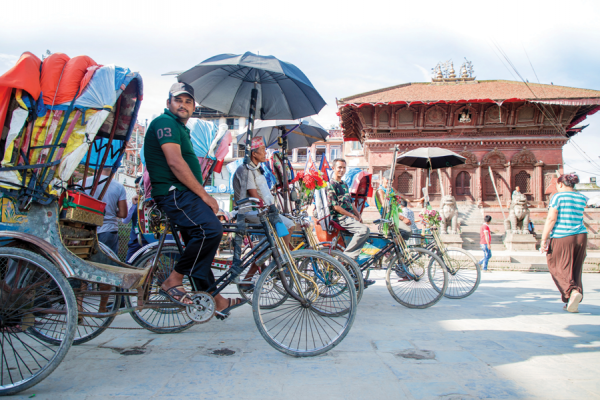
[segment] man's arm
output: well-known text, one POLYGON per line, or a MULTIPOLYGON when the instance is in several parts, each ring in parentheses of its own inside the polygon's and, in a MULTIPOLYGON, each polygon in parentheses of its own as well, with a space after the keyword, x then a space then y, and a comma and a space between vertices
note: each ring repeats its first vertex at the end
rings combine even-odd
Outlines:
POLYGON ((125 219, 123 219, 122 223, 126 224, 130 222, 131 220, 133 215, 137 208, 137 204, 132 204, 127 215, 125 219))
POLYGON ((491 249, 491 228, 490 230, 488 226, 488 230, 486 232, 486 238, 487 244, 489 249, 491 249))
POLYGON ((259 195, 257 189, 247 189, 247 190, 249 197, 252 197, 257 198, 264 201, 259 195))
POLYGON ((357 221, 361 218, 347 211, 340 206, 339 205, 335 205, 331 207, 339 213, 346 216, 357 220, 357 221))
POLYGON ((356 219, 360 222, 362 222, 362 219, 360 214, 354 205, 355 204, 352 204, 352 208, 354 213, 358 219, 356 219))
POLYGON ((217 201, 208 194, 194 175, 186 162, 182 157, 180 145, 175 143, 163 143, 161 147, 166 157, 168 166, 180 182, 184 184, 187 188, 200 197, 213 211, 216 215, 219 209, 217 201))
POLYGON ((125 200, 119 200, 118 203, 117 217, 120 218, 126 218, 128 213, 127 205, 127 201, 125 200))

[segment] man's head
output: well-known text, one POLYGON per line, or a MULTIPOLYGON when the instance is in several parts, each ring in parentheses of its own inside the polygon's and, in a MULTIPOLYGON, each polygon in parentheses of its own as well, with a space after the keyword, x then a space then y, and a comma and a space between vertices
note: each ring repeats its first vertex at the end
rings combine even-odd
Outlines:
POLYGON ((109 176, 110 175, 112 171, 112 167, 108 166, 110 167, 104 167, 102 170, 102 175, 107 176, 109 176))
POLYGON ((266 161, 266 149, 264 141, 262 137, 253 137, 251 144, 251 159, 254 164, 258 165, 258 164, 266 161))
POLYGON ((136 193, 140 194, 140 182, 142 177, 140 176, 135 179, 135 187, 136 193))
POLYGON ((336 181, 340 181, 343 176, 345 175, 346 171, 346 163, 345 159, 341 158, 337 158, 333 160, 333 176, 336 181))
POLYGON ((484 218, 485 223, 487 223, 491 222, 492 218, 490 215, 486 215, 484 218))
POLYGON ((175 115, 185 124, 192 115, 195 108, 194 90, 191 86, 185 83, 179 83, 179 82, 172 85, 169 93, 169 98, 167 101, 167 107, 171 113, 175 115))
POLYGON ((407 207, 408 204, 406 200, 405 199, 401 199, 400 201, 400 205, 403 207, 407 207))
POLYGON ((520 192, 520 187, 518 186, 516 186, 515 189, 516 192, 520 192))

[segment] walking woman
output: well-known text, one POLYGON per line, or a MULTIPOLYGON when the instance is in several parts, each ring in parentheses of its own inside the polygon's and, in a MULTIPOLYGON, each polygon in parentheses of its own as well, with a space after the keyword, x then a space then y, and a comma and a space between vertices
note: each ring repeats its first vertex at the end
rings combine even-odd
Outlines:
POLYGON ((583 223, 583 212, 587 201, 585 197, 574 190, 575 184, 579 183, 579 177, 574 173, 560 175, 558 179, 557 186, 558 193, 554 194, 550 202, 548 214, 542 235, 541 247, 547 254, 547 264, 554 281, 562 296, 562 301, 566 304, 563 309, 574 313, 578 312, 578 306, 583 297, 582 276, 583 263, 586 257, 587 237, 587 231, 583 223))

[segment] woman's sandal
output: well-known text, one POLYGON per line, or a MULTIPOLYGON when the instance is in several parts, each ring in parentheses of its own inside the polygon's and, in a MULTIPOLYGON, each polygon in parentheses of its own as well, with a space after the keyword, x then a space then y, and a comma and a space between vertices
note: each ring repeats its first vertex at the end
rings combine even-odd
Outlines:
POLYGON ((173 302, 183 307, 187 307, 192 304, 187 304, 182 301, 187 297, 189 298, 189 293, 185 291, 185 288, 181 285, 177 285, 165 290, 161 288, 158 293, 166 297, 173 302), (178 296, 180 300, 178 300, 173 296, 178 296), (180 288, 184 289, 183 291, 178 289, 180 288))
POLYGON ((215 317, 222 320, 226 319, 229 315, 230 311, 247 303, 248 303, 249 299, 242 299, 240 298, 232 299, 228 299, 229 303, 228 307, 220 311, 215 311, 215 317), (233 301, 234 302, 236 303, 232 305, 233 301))

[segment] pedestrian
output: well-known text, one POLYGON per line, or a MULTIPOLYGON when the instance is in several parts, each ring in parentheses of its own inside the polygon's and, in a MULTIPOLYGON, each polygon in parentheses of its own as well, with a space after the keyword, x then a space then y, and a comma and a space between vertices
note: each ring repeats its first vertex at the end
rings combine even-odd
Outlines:
POLYGON ((135 188, 136 194, 132 198, 132 203, 127 216, 122 222, 125 224, 131 222, 130 238, 129 238, 127 254, 125 260, 129 264, 133 255, 144 246, 148 244, 145 238, 141 235, 141 245, 140 243, 139 234, 140 232, 138 224, 138 204, 140 192, 140 184, 141 176, 136 178, 135 183, 135 188))
POLYGON ((492 256, 491 247, 491 231, 488 224, 492 221, 492 217, 487 214, 484 218, 484 222, 480 229, 480 245, 483 252, 483 259, 479 261, 479 264, 483 266, 483 271, 488 272, 488 263, 492 256))
POLYGON ((541 249, 546 253, 548 268, 565 304, 564 310, 574 313, 578 312, 578 306, 583 298, 582 273, 584 261, 586 257, 587 237, 587 231, 583 222, 583 214, 587 198, 574 190, 575 184, 579 183, 579 177, 574 173, 560 175, 556 186, 557 190, 550 202, 548 213, 541 239, 541 249))
MULTIPOLYGON (((152 197, 160 208, 179 229, 185 244, 185 250, 169 276, 161 283, 160 294, 181 305, 186 306, 193 303, 183 284, 183 277, 188 276, 195 291, 208 291, 214 289, 215 281, 211 266, 223 234, 223 227, 216 215, 219 209, 217 201, 204 190, 200 164, 194 151, 189 129, 185 126, 195 109, 194 89, 186 83, 176 83, 171 86, 164 113, 152 121, 145 136, 144 154, 147 168, 152 185, 152 197)), ((228 316, 231 310, 247 302, 247 300, 226 298, 217 293, 214 297, 216 305, 216 313, 222 317, 228 316)))
POLYGON ((516 186, 515 189, 512 194, 512 199, 513 199, 519 194, 521 194, 520 189, 520 187, 518 186, 516 186))
MULTIPOLYGON (((98 240, 104 244, 113 251, 115 255, 118 255, 119 244, 118 237, 118 219, 127 217, 127 200, 125 188, 122 184, 112 179, 102 201, 106 203, 103 225, 97 228, 97 232, 98 240)), ((105 167, 102 171, 99 183, 93 196, 96 200, 102 192, 108 178, 112 172, 112 167, 105 167)), ((85 189, 85 193, 90 195, 94 177, 91 176, 86 179, 85 189)))

